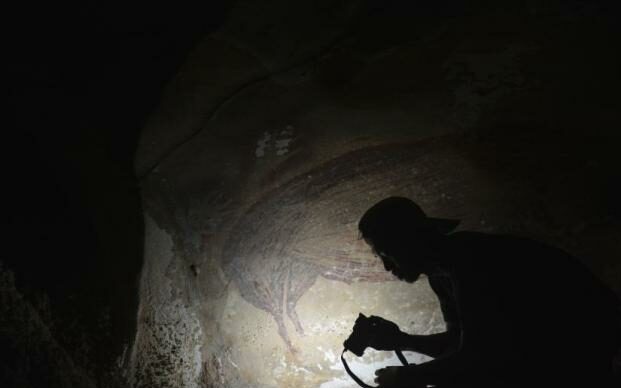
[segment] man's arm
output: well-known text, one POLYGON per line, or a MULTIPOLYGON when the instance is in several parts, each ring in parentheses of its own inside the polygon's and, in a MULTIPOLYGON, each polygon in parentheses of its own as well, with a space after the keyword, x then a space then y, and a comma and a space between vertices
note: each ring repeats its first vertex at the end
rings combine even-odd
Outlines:
POLYGON ((434 358, 445 356, 459 349, 461 338, 461 325, 459 321, 458 307, 453 282, 451 278, 447 276, 429 276, 428 280, 430 286, 438 298, 442 312, 443 318, 446 324, 446 332, 429 335, 411 335, 404 333, 399 341, 403 346, 402 350, 409 350, 424 354, 434 358))
POLYGON ((460 347, 462 339, 462 326, 459 317, 458 306, 452 279, 447 276, 429 276, 429 283, 433 291, 437 295, 446 325, 446 331, 441 333, 426 335, 413 335, 402 332, 395 323, 376 317, 379 331, 378 335, 368 344, 378 350, 406 350, 421 353, 434 358, 444 356, 457 351, 460 347))
POLYGON ((424 354, 431 357, 436 358, 443 356, 456 351, 458 348, 459 342, 459 338, 457 334, 451 331, 444 332, 430 335, 411 335, 403 332, 398 341, 399 347, 400 350, 413 351, 424 354))
POLYGON ((467 356, 459 351, 418 365, 398 366, 387 367, 377 370, 375 381, 381 387, 396 387, 409 386, 423 387, 429 384, 440 384, 447 378, 454 375, 461 369, 467 369, 473 360, 469 360, 467 356))
POLYGON ((429 335, 413 335, 402 332, 397 325, 380 317, 373 316, 369 318, 373 321, 373 326, 375 330, 375 334, 369 338, 368 346, 378 350, 397 350, 414 351, 435 358, 445 355, 457 350, 459 343, 459 334, 454 326, 450 326, 449 330, 445 332, 429 335))

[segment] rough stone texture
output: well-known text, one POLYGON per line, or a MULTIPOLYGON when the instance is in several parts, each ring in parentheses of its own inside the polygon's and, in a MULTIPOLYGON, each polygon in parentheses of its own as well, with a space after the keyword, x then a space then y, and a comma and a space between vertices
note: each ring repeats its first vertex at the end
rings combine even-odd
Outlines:
POLYGON ((13 274, 2 266, 0 261, 0 334, 3 350, 12 357, 3 361, 0 371, 3 383, 9 386, 46 386, 52 388, 93 388, 97 386, 94 377, 80 365, 76 363, 72 357, 54 337, 50 321, 43 318, 37 310, 16 288, 13 274))
MULTIPOLYGON (((260 8, 257 2, 240 2, 227 26, 200 46, 172 85, 160 111, 147 126, 138 159, 148 229, 140 298, 139 329, 131 356, 131 374, 137 386, 266 387, 353 387, 336 358, 358 312, 386 316, 410 332, 427 333, 443 330, 437 302, 425 283, 409 285, 390 280, 357 238, 355 223, 366 208, 386 195, 405 195, 416 199, 430 215, 462 219, 461 228, 530 236, 557 245, 579 256, 596 274, 621 294, 619 211, 616 198, 617 160, 614 144, 608 140, 610 129, 618 127, 618 104, 607 98, 617 85, 614 66, 601 57, 611 46, 600 39, 596 46, 571 32, 579 27, 569 11, 560 15, 540 7, 486 9, 456 17, 418 15, 411 19, 351 12, 347 1, 332 10, 327 25, 317 25, 323 10, 303 7, 304 17, 277 1, 266 4, 269 19, 250 18, 260 8), (531 30, 523 31, 524 20, 537 17, 531 30)), ((397 360, 381 351, 354 362, 354 368, 369 380, 374 368, 397 360)), ((599 39, 606 33, 595 28, 588 32, 599 39)))
POLYGON ((200 302, 195 294, 196 287, 189 285, 193 280, 187 266, 179 263, 179 258, 173 254, 171 238, 164 231, 160 230, 148 216, 145 223, 146 229, 145 237, 147 242, 145 254, 150 259, 143 267, 140 289, 141 300, 138 316, 138 331, 136 337, 136 345, 132 351, 130 363, 132 369, 130 373, 132 387, 165 387, 173 385, 183 387, 197 387, 202 367, 200 349, 204 339, 197 314, 197 306, 200 302))

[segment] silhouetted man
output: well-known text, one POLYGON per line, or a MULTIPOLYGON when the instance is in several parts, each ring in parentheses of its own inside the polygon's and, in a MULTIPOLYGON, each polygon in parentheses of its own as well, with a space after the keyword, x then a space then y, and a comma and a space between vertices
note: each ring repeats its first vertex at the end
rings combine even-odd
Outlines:
POLYGON ((411 350, 431 356, 434 360, 418 365, 384 368, 376 372, 376 381, 381 387, 404 386, 424 387, 428 384, 440 387, 577 387, 587 388, 611 386, 612 360, 621 343, 621 311, 619 299, 574 258, 562 251, 528 239, 471 232, 453 232, 459 221, 430 218, 411 199, 392 197, 379 202, 366 212, 359 223, 361 235, 383 262, 386 269, 402 280, 414 283, 422 273, 427 276, 431 287, 438 297, 446 325, 446 332, 424 336, 402 333, 394 323, 383 320, 368 345, 379 350, 411 350))

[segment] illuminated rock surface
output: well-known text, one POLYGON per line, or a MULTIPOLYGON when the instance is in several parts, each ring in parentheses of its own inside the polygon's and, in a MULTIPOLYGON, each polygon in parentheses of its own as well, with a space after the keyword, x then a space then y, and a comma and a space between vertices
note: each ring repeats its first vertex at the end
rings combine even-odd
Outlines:
MULTIPOLYGON (((161 108, 147 126, 138 152, 137 167, 142 183, 147 232, 136 340, 130 358, 132 380, 136 386, 205 387, 354 387, 337 358, 359 312, 383 316, 411 333, 436 333, 444 327, 435 297, 424 281, 412 285, 393 281, 358 238, 356 224, 365 209, 386 196, 399 195, 415 198, 430 216, 461 219, 461 229, 529 235, 588 257, 588 265, 613 287, 617 282, 620 266, 606 264, 602 257, 619 252, 619 228, 606 220, 611 204, 589 202, 596 185, 608 183, 609 175, 597 167, 607 161, 592 162, 576 151, 581 139, 537 132, 540 125, 600 128, 610 123, 605 116, 566 115, 567 100, 541 108, 542 103, 565 98, 556 83, 572 77, 561 74, 551 82, 537 59, 556 46, 558 35, 543 41, 521 31, 520 16, 508 11, 460 18, 439 17, 430 24, 421 16, 391 25, 393 19, 356 19, 354 3, 340 7, 294 11, 284 6, 265 19, 252 19, 259 6, 244 2, 232 11, 228 25, 202 43, 170 86, 161 108), (363 23, 375 20, 380 31, 369 40, 365 28, 347 27, 356 20, 363 23), (575 185, 585 178, 594 185, 575 185), (496 21, 478 29, 482 20, 496 21), (492 38, 488 30, 503 31, 492 38), (602 235, 603 247, 593 241, 602 235), (567 209, 576 209, 568 220, 567 209)), ((377 366, 398 362, 389 352, 371 352, 351 364, 368 380, 377 366)), ((559 48, 559 57, 574 58, 575 53, 559 48)))
MULTIPOLYGON (((78 4, 14 5, 25 10, 10 13, 15 26, 7 47, 9 106, 5 159, 8 248, 0 258, 0 385, 4 387, 82 387, 127 388, 126 377, 134 387, 308 387, 341 388, 354 386, 337 357, 359 311, 395 320, 406 332, 429 333, 444 329, 437 302, 424 281, 410 286, 393 280, 357 237, 356 222, 367 207, 387 195, 409 195, 431 215, 461 219, 460 229, 531 236, 571 252, 621 296, 621 176, 619 171, 621 62, 617 1, 467 1, 455 0, 411 1, 387 0, 220 0, 187 4, 84 2, 78 4), (163 83, 176 73, 161 97, 163 83)), ((398 362, 390 352, 369 352, 362 358, 349 357, 353 369, 369 382, 379 365, 398 362)), ((527 307, 524 319, 538 319, 527 307)))

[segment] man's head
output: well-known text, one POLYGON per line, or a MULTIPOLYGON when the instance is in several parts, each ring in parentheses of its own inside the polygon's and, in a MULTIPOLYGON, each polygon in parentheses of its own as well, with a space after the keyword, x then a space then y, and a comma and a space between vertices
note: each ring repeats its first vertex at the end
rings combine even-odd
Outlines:
POLYGON ((409 199, 401 197, 389 197, 379 202, 366 211, 358 225, 361 235, 374 251, 382 260, 386 269, 402 280, 413 282, 417 280, 421 273, 428 273, 436 267, 440 258, 440 246, 444 236, 455 229, 459 221, 443 219, 429 218, 416 203, 409 199))

